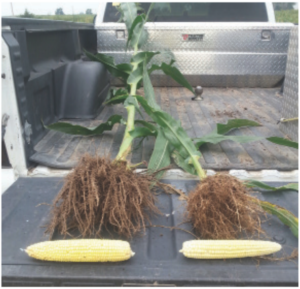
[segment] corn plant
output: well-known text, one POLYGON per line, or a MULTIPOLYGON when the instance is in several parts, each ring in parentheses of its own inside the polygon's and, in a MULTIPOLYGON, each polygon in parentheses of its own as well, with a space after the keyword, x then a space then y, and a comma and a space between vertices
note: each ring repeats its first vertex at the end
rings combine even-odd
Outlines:
MULTIPOLYGON (((127 156, 131 150, 134 138, 149 135, 156 135, 156 130, 150 123, 143 121, 135 121, 136 110, 141 113, 138 102, 135 96, 137 89, 141 87, 143 77, 156 70, 161 70, 167 75, 171 77, 180 84, 194 93, 194 90, 178 69, 173 65, 175 60, 171 59, 169 64, 163 62, 160 66, 153 64, 148 70, 146 66, 154 56, 167 52, 160 52, 138 51, 146 43, 148 36, 148 32, 143 28, 146 22, 152 9, 160 9, 160 3, 150 5, 147 15, 145 14, 137 15, 137 6, 133 3, 121 3, 117 10, 121 13, 121 17, 125 22, 128 33, 126 48, 131 48, 133 51, 130 63, 124 63, 116 65, 112 57, 99 53, 94 55, 86 51, 87 56, 92 60, 101 62, 114 77, 120 78, 123 82, 125 87, 111 90, 108 98, 105 104, 112 104, 123 103, 127 111, 127 120, 123 120, 120 115, 115 115, 110 117, 107 122, 103 123, 92 129, 60 122, 47 126, 47 128, 67 133, 81 135, 96 135, 101 134, 106 130, 111 130, 114 124, 122 122, 126 125, 124 136, 116 160, 125 161, 127 156), (136 123, 142 125, 143 127, 134 128, 136 123)), ((148 99, 149 103, 154 106, 156 105, 155 100, 148 99)), ((146 83, 144 86, 144 91, 151 89, 153 90, 152 86, 148 88, 146 83)))
MULTIPOLYGON (((242 143, 261 140, 261 137, 245 136, 231 136, 225 135, 233 129, 245 126, 260 126, 257 122, 241 119, 231 120, 226 124, 218 124, 216 129, 206 136, 194 140, 190 138, 182 127, 180 122, 162 110, 156 102, 154 90, 150 78, 151 73, 156 70, 160 70, 193 93, 195 91, 174 64, 176 59, 171 58, 169 63, 153 64, 149 67, 149 62, 156 56, 166 52, 140 51, 147 40, 148 34, 144 26, 152 9, 160 9, 160 3, 151 4, 147 14, 138 15, 137 5, 130 3, 121 3, 117 10, 121 13, 121 18, 125 23, 128 34, 126 49, 131 48, 133 51, 130 63, 115 64, 113 57, 98 53, 94 55, 86 51, 87 56, 92 60, 101 62, 113 76, 122 80, 124 84, 123 88, 111 90, 106 101, 107 106, 122 103, 127 111, 127 121, 119 115, 111 116, 107 121, 94 128, 87 128, 60 122, 48 126, 48 128, 71 134, 86 135, 97 135, 111 129, 115 123, 124 123, 126 127, 122 142, 115 161, 125 161, 132 148, 133 140, 138 137, 155 136, 156 140, 152 154, 147 169, 155 171, 169 165, 172 158, 177 165, 185 171, 198 176, 201 181, 206 177, 206 173, 201 166, 199 160, 201 156, 199 149, 204 143, 211 143, 215 144, 225 140, 230 140, 242 143), (136 110, 141 114, 140 104, 155 124, 142 120, 135 120, 136 110), (143 82, 144 96, 137 95, 137 89, 141 87, 143 82)), ((267 138, 267 140, 278 144, 298 148, 298 143, 276 137, 267 138)), ((260 187, 257 182, 255 186, 260 187)))
MULTIPOLYGON (((138 11, 142 9, 134 3, 122 3, 115 9, 121 14, 120 21, 124 21, 127 29, 128 35, 126 49, 131 48, 133 51, 130 63, 123 63, 116 65, 113 57, 98 53, 94 55, 86 51, 85 53, 91 60, 101 62, 113 76, 120 79, 124 84, 124 88, 112 89, 109 94, 105 104, 110 105, 123 103, 128 113, 127 120, 125 120, 119 115, 113 115, 105 122, 94 128, 88 128, 76 125, 60 122, 47 126, 47 128, 60 131, 65 133, 88 136, 91 135, 99 135, 107 130, 111 130, 116 123, 121 123, 126 125, 125 133, 116 159, 124 161, 131 150, 132 144, 134 138, 152 136, 156 136, 156 142, 152 156, 149 163, 149 169, 156 170, 171 163, 171 156, 178 166, 191 173, 195 174, 196 172, 193 166, 188 162, 196 162, 201 155, 198 150, 204 143, 211 143, 215 144, 225 140, 229 140, 241 143, 260 140, 263 139, 261 137, 245 136, 225 136, 229 131, 233 129, 245 126, 258 126, 261 124, 248 120, 230 120, 226 125, 222 124, 217 124, 217 128, 209 134, 201 138, 194 139, 195 146, 190 140, 190 151, 193 147, 193 156, 190 161, 187 160, 183 148, 181 151, 175 148, 172 144, 165 136, 160 125, 154 125, 148 122, 141 120, 135 120, 135 116, 136 110, 141 114, 136 94, 136 90, 141 87, 143 81, 146 102, 148 105, 156 110, 161 110, 156 102, 153 88, 150 79, 150 74, 156 70, 161 70, 180 84, 189 90, 194 93, 193 88, 174 65, 175 60, 170 53, 168 55, 170 59, 169 63, 162 62, 160 65, 153 64, 149 67, 149 63, 156 55, 166 54, 166 52, 160 52, 140 51, 144 44, 147 42, 148 34, 144 27, 148 19, 152 9, 160 10, 171 8, 165 3, 152 3, 148 9, 147 14, 143 13, 138 16, 138 11), (161 152, 162 147, 164 154, 158 159, 156 158, 157 152, 161 152)), ((291 146, 297 148, 298 144, 282 138, 273 137, 267 139, 278 144, 291 146)), ((169 116, 169 121, 173 124, 177 124, 186 140, 187 136, 180 124, 170 116, 169 116)), ((196 165, 198 173, 202 170, 196 165)))

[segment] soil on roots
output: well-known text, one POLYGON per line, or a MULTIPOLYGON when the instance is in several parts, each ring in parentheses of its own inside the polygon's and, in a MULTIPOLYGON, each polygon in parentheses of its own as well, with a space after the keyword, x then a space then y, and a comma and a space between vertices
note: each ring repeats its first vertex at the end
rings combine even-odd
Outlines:
POLYGON ((91 236, 100 236, 103 228, 107 229, 111 228, 120 235, 128 238, 145 228, 146 222, 150 222, 149 218, 151 214, 160 212, 155 205, 156 198, 150 189, 151 181, 155 178, 147 173, 135 173, 131 170, 127 169, 125 163, 112 163, 108 158, 96 157, 85 155, 74 169, 65 179, 64 186, 54 200, 52 206, 50 222, 47 227, 46 232, 50 234, 50 240, 55 230, 65 236, 69 234, 70 230, 78 229, 82 237, 91 236))
POLYGON ((249 200, 249 193, 246 187, 236 178, 227 174, 218 174, 205 178, 189 195, 187 206, 188 216, 191 220, 196 232, 200 234, 202 238, 213 239, 236 239, 242 233, 250 233, 261 232, 260 225, 260 216, 262 212, 261 208, 256 204, 249 200))

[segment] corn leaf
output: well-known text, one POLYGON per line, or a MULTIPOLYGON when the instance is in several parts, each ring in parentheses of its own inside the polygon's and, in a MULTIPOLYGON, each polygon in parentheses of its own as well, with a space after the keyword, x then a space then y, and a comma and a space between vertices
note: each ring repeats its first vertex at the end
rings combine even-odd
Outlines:
POLYGON ((141 125, 149 129, 149 130, 158 132, 157 127, 153 124, 148 121, 142 120, 135 120, 135 125, 141 125))
POLYGON ((135 3, 133 2, 122 2, 119 7, 120 8, 119 10, 122 14, 122 18, 126 25, 127 29, 127 31, 130 31, 130 29, 134 21, 137 16, 137 7, 135 3))
MULTIPOLYGON (((152 65, 148 70, 148 74, 151 75, 152 72, 156 70, 162 70, 162 66, 161 65, 153 64, 152 65)), ((171 53, 169 52, 164 52, 160 54, 166 53, 172 57, 169 64, 171 66, 176 62, 173 57, 175 56, 169 54, 171 53)))
POLYGON ((217 126, 217 133, 220 134, 225 134, 232 130, 241 127, 254 126, 261 126, 261 124, 257 122, 251 120, 245 119, 230 119, 226 124, 222 124, 218 123, 217 126))
POLYGON ((116 64, 116 68, 127 73, 128 74, 130 74, 132 70, 132 65, 128 63, 122 63, 117 65, 116 64))
POLYGON ((206 136, 199 138, 193 140, 196 141, 196 146, 199 147, 204 144, 207 143, 217 144, 223 141, 229 140, 234 141, 240 143, 246 143, 254 141, 256 141, 264 139, 263 137, 251 136, 227 136, 223 135, 234 129, 243 127, 252 126, 261 126, 261 124, 257 123, 257 122, 245 119, 230 119, 226 124, 222 124, 218 123, 216 129, 206 136))
MULTIPOLYGON (((139 32, 136 30, 135 32, 135 28, 136 28, 138 24, 144 24, 145 14, 140 14, 142 15, 137 16, 134 20, 129 30, 128 31, 128 36, 126 44, 126 51, 128 48, 129 42, 133 48, 134 46, 134 41, 132 41, 133 35, 133 34, 139 32)), ((140 27, 143 28, 143 25, 140 27)))
POLYGON ((266 139, 271 142, 279 145, 291 147, 297 149, 298 149, 298 142, 294 142, 284 138, 276 137, 270 137, 266 139))
POLYGON ((184 159, 179 153, 178 151, 174 150, 172 154, 172 157, 175 163, 185 171, 193 175, 197 175, 195 168, 190 164, 188 163, 188 159, 184 159))
POLYGON ((95 55, 87 51, 85 51, 86 54, 91 60, 96 61, 102 63, 113 76, 122 78, 125 82, 126 81, 129 75, 128 73, 120 68, 120 65, 118 68, 116 65, 113 57, 109 56, 104 54, 98 53, 95 55))
POLYGON ((262 182, 254 180, 247 180, 246 182, 245 180, 245 185, 249 188, 258 188, 270 191, 276 191, 291 190, 298 191, 298 183, 291 183, 283 186, 277 187, 273 187, 266 184, 262 182))
POLYGON ((148 71, 149 75, 154 71, 157 70, 162 70, 164 73, 172 78, 178 83, 188 89, 194 94, 196 94, 195 93, 191 85, 190 84, 182 74, 176 67, 172 66, 175 61, 174 59, 171 59, 170 64, 167 64, 163 62, 160 66, 155 64, 152 65, 148 71))
POLYGON ((159 52, 153 52, 143 51, 145 52, 140 52, 135 55, 131 58, 131 62, 137 64, 144 62, 146 59, 146 63, 147 63, 156 55, 161 53, 159 52))
MULTIPOLYGON (((172 149, 168 141, 159 127, 158 129, 158 133, 156 139, 156 140, 152 154, 148 164, 148 169, 153 172, 165 167, 169 166, 171 162, 171 151, 172 149)), ((163 171, 156 174, 156 179, 160 179, 164 173, 163 171)))
POLYGON ((104 103, 105 104, 109 104, 107 105, 122 103, 125 101, 128 96, 129 95, 127 90, 122 88, 118 89, 112 88, 114 89, 111 89, 109 94, 104 103))
POLYGON ((120 103, 124 103, 124 102, 127 98, 128 97, 128 93, 125 94, 121 95, 120 95, 113 97, 105 102, 104 104, 107 105, 117 104, 120 103))
POLYGON ((143 75, 143 68, 141 67, 139 67, 133 71, 129 76, 127 80, 127 82, 129 85, 136 84, 142 79, 143 75))
POLYGON ((210 143, 215 144, 219 143, 223 141, 229 140, 240 143, 246 143, 260 140, 264 139, 263 137, 249 136, 229 136, 217 134, 216 131, 214 131, 208 135, 201 138, 194 139, 196 142, 195 146, 199 148, 199 147, 206 143, 210 143))
POLYGON ((120 123, 124 121, 121 115, 112 115, 106 122, 102 123, 96 127, 92 128, 89 128, 77 125, 73 125, 69 123, 61 122, 59 122, 45 126, 45 128, 61 132, 68 134, 75 135, 89 136, 96 135, 101 135, 104 131, 111 130, 116 123, 120 123))
MULTIPOLYGON (((168 147, 170 148, 170 152, 174 151, 175 147, 179 156, 176 160, 179 165, 183 167, 181 157, 189 166, 188 162, 193 159, 193 161, 197 161, 201 154, 196 148, 192 141, 188 136, 185 131, 181 126, 180 122, 176 121, 173 117, 165 112, 161 111, 158 105, 155 100, 155 96, 151 81, 150 80, 148 72, 145 68, 146 64, 144 61, 143 81, 144 83, 145 99, 140 96, 135 96, 143 107, 146 112, 160 127, 163 133, 165 138, 169 141, 168 147)), ((161 155, 161 151, 158 150, 153 152, 152 157, 157 158, 156 154, 161 155)), ((164 150, 163 153, 167 153, 164 150)))
POLYGON ((159 124, 165 136, 170 142, 170 144, 174 146, 183 158, 185 159, 189 157, 196 159, 198 159, 201 155, 190 138, 188 136, 185 130, 181 127, 180 122, 175 120, 172 116, 162 111, 156 110, 147 103, 146 99, 141 96, 135 95, 135 96, 146 112, 157 124, 159 124))
POLYGON ((143 137, 152 136, 156 136, 157 134, 156 130, 153 131, 146 127, 137 127, 133 130, 132 130, 129 132, 132 137, 134 138, 143 137))
POLYGON ((156 110, 160 110, 160 106, 157 103, 155 98, 155 94, 149 75, 146 66, 146 61, 144 61, 143 66, 143 80, 145 97, 149 105, 156 110))
POLYGON ((127 49, 129 43, 133 49, 136 45, 139 48, 147 41, 148 35, 147 31, 144 29, 145 19, 145 14, 143 14, 136 17, 130 29, 128 34, 128 38, 126 46, 126 50, 127 49))
POLYGON ((291 230, 294 235, 298 238, 298 218, 293 214, 289 211, 284 208, 268 202, 259 200, 255 198, 251 198, 252 201, 258 204, 268 213, 273 215, 277 217, 281 220, 283 224, 287 225, 291 230))
MULTIPOLYGON (((153 151, 150 159, 148 165, 148 170, 156 171, 171 164, 171 155, 172 147, 169 141, 165 136, 161 128, 158 128, 157 131, 158 131, 153 151)), ((156 103, 154 90, 147 70, 146 65, 146 59, 143 64, 143 81, 144 87, 145 97, 148 103, 156 110, 160 110, 160 106, 156 103)), ((162 171, 157 174, 155 178, 159 179, 163 176, 164 172, 162 171)))
POLYGON ((163 62, 161 66, 164 73, 172 78, 178 83, 190 90, 194 95, 195 93, 191 85, 190 84, 182 74, 176 67, 169 65, 163 62))

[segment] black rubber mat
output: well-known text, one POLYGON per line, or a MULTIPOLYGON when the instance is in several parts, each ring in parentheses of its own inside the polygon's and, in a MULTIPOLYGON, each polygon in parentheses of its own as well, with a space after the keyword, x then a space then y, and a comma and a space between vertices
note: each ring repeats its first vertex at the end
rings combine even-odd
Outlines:
MULTIPOLYGON (((234 88, 205 88, 203 93, 204 101, 191 101, 192 94, 186 89, 174 87, 167 88, 155 88, 157 100, 161 107, 175 118, 181 121, 183 128, 187 130, 189 136, 193 138, 200 137, 209 133, 216 127, 216 123, 226 123, 229 119, 244 118, 259 122, 264 126, 252 128, 242 128, 230 133, 234 135, 247 135, 267 137, 276 136, 285 137, 280 131, 277 122, 281 116, 282 98, 278 93, 279 89, 245 88, 240 89, 234 88)), ((200 161, 205 169, 214 169, 218 170, 235 169, 256 170, 267 169, 290 170, 298 168, 298 150, 280 146, 264 140, 245 144, 240 144, 230 141, 225 141, 216 145, 209 144, 201 146, 202 157, 200 161)), ((30 159, 38 164, 51 167, 68 169, 73 167, 85 152, 101 155, 109 154, 113 158, 117 155, 125 129, 123 124, 113 126, 113 130, 96 137, 85 137, 73 136, 51 131, 35 146, 36 153, 30 159)), ((149 161, 155 141, 154 137, 149 137, 139 146, 140 140, 136 138, 131 156, 131 163, 137 163, 143 160, 149 161)), ((126 111, 122 104, 111 107, 105 107, 97 119, 86 121, 71 121, 90 127, 95 126, 106 120, 113 114, 121 114, 126 118, 126 111)))
MULTIPOLYGON (((184 241, 194 239, 193 236, 183 231, 156 227, 147 228, 145 234, 135 237, 129 241, 136 256, 127 261, 116 263, 60 263, 40 261, 30 258, 23 250, 27 246, 40 241, 47 240, 47 236, 43 235, 44 230, 41 226, 45 225, 49 219, 49 207, 44 205, 36 206, 43 202, 50 203, 62 186, 62 178, 19 178, 2 196, 2 285, 7 286, 110 286, 152 284, 165 284, 181 286, 199 285, 204 286, 296 286, 298 282, 298 270, 297 261, 293 262, 289 261, 277 262, 253 258, 218 260, 198 260, 185 258, 179 251, 184 241)), ((158 206, 163 214, 152 218, 152 225, 173 226, 192 231, 191 223, 184 223, 185 201, 180 201, 177 195, 168 195, 163 193, 158 196, 158 206)), ((277 258, 291 253, 293 249, 298 247, 298 240, 291 232, 289 228, 281 223, 276 217, 270 216, 262 225, 267 235, 266 239, 270 238, 282 244, 283 249, 276 254, 277 258)), ((258 193, 258 197, 289 209, 293 214, 298 215, 298 192, 286 191, 276 193, 272 192, 258 193)), ((172 180, 164 182, 171 184, 177 188, 187 192, 194 188, 196 181, 180 181, 172 180)), ((103 235, 110 238, 121 239, 116 235, 103 235)), ((282 185, 285 183, 268 183, 272 185, 282 185)), ((55 239, 62 239, 57 234, 55 239)))

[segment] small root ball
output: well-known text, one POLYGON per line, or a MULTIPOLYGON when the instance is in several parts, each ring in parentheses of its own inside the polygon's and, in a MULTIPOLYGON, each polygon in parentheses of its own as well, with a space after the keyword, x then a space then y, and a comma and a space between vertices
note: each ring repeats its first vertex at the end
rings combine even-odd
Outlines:
POLYGON ((97 157, 93 157, 89 155, 85 155, 74 169, 65 179, 64 186, 54 200, 52 206, 50 222, 47 227, 46 232, 50 234, 50 240, 55 230, 65 236, 69 234, 70 230, 77 229, 83 237, 90 236, 101 236, 102 229, 113 230, 120 235, 129 238, 134 234, 144 229, 147 221, 150 222, 149 218, 152 213, 160 213, 155 204, 156 198, 149 188, 154 177, 147 173, 135 173, 131 170, 126 168, 126 163, 121 163, 111 162, 109 158, 97 157))
POLYGON ((244 184, 236 178, 227 174, 218 174, 205 178, 189 195, 187 206, 188 215, 196 231, 202 238, 213 239, 236 239, 242 233, 250 233, 261 232, 260 225, 260 218, 261 208, 256 204, 250 201, 248 197, 248 191, 244 184))

